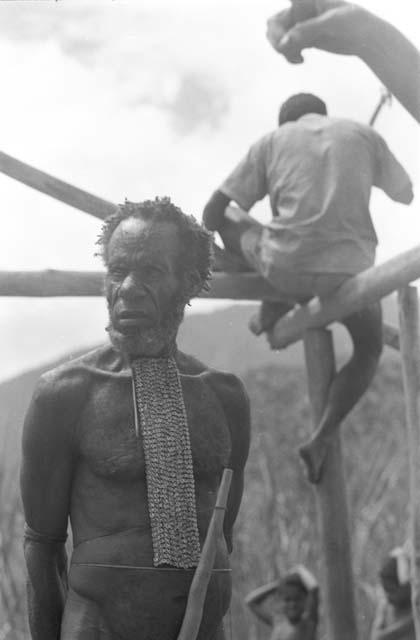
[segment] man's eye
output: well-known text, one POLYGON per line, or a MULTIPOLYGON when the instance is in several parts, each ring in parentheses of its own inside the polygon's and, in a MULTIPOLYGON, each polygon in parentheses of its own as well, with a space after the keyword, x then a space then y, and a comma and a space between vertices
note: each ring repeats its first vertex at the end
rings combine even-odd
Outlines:
POLYGON ((115 267, 116 268, 111 268, 109 272, 112 278, 114 278, 119 279, 124 277, 126 273, 126 271, 125 270, 121 268, 115 267))
POLYGON ((159 277, 161 274, 161 270, 158 266, 151 265, 146 267, 142 270, 144 276, 147 277, 159 277))

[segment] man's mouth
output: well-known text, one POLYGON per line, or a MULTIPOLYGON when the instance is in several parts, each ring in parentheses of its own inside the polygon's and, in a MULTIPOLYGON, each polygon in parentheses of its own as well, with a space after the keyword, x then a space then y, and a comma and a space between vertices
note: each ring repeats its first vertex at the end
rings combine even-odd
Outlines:
POLYGON ((115 314, 116 322, 118 328, 125 329, 129 330, 141 327, 151 326, 153 322, 152 314, 148 313, 143 310, 122 310, 115 314))

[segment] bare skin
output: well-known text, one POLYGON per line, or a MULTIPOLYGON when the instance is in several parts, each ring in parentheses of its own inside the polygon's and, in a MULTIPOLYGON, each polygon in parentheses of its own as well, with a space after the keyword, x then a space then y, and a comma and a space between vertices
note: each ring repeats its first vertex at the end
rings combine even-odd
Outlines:
POLYGON ((253 613, 263 622, 272 628, 270 640, 315 640, 317 635, 319 599, 318 588, 311 589, 308 593, 296 584, 283 585, 281 580, 277 580, 253 591, 246 597, 246 603, 253 613))
POLYGON ((69 589, 67 593, 63 577, 63 542, 37 542, 29 537, 24 544, 28 570, 29 621, 33 640, 175 640, 182 621, 193 571, 170 568, 154 568, 144 460, 141 436, 136 440, 129 356, 139 357, 146 350, 148 356, 163 355, 171 347, 179 369, 191 440, 199 533, 201 543, 206 534, 223 468, 230 465, 234 472, 224 525, 224 538, 218 546, 214 571, 210 582, 199 636, 200 640, 223 640, 222 619, 229 605, 231 587, 228 558, 232 545, 232 528, 238 512, 243 490, 243 470, 249 448, 249 406, 242 385, 236 377, 208 369, 199 361, 174 349, 174 333, 169 330, 171 344, 165 344, 162 331, 157 338, 145 329, 158 325, 163 326, 180 285, 176 264, 179 247, 176 229, 170 224, 157 229, 139 220, 127 219, 114 233, 110 253, 118 259, 118 271, 111 268, 107 294, 112 326, 123 349, 107 345, 44 375, 38 385, 24 427, 21 481, 26 522, 35 531, 58 538, 64 535, 70 518, 74 547, 68 577, 69 589), (160 274, 156 281, 149 264, 152 254, 160 274))
POLYGON ((377 610, 371 634, 371 640, 415 640, 415 630, 412 612, 411 597, 411 587, 409 583, 401 585, 398 581, 397 577, 392 575, 381 575, 381 581, 387 602, 381 602, 377 610))

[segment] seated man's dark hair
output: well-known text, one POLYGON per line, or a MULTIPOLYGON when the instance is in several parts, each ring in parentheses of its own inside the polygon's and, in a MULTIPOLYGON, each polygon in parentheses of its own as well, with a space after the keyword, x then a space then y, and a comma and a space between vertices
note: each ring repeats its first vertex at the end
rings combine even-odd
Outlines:
POLYGON ((327 108, 325 103, 315 95, 307 93, 300 93, 292 96, 285 101, 280 107, 278 121, 279 127, 287 122, 295 121, 304 115, 312 113, 323 115, 327 115, 327 108))
POLYGON ((212 236, 203 226, 199 224, 193 216, 186 214, 172 203, 169 197, 157 197, 153 200, 148 200, 138 203, 130 202, 126 200, 124 204, 119 205, 116 211, 105 219, 101 232, 96 243, 101 247, 99 252, 106 266, 108 262, 108 245, 113 233, 122 220, 129 218, 137 218, 158 223, 166 222, 174 224, 177 228, 181 244, 184 249, 179 257, 179 269, 184 279, 185 287, 184 296, 187 301, 204 289, 208 289, 208 283, 211 274, 212 256, 212 236))

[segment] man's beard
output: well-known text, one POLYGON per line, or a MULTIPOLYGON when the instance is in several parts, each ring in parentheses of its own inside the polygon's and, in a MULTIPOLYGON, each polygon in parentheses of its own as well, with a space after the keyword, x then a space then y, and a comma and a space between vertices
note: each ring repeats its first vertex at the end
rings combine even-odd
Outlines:
POLYGON ((171 354, 175 347, 178 330, 184 316, 185 302, 177 299, 170 311, 166 314, 161 324, 152 327, 139 329, 134 332, 129 334, 125 334, 114 328, 111 321, 106 329, 109 334, 110 340, 115 349, 123 354, 129 361, 139 357, 165 357, 171 354))

